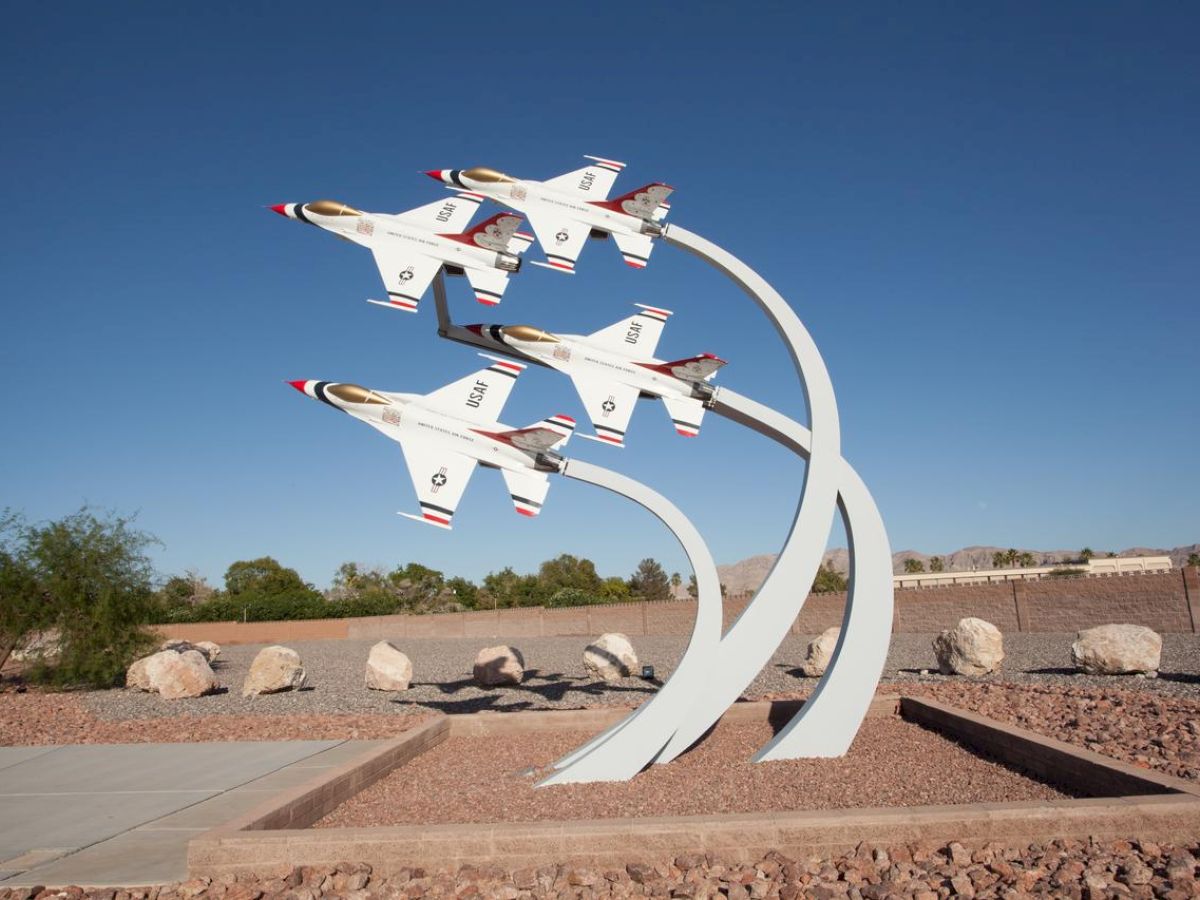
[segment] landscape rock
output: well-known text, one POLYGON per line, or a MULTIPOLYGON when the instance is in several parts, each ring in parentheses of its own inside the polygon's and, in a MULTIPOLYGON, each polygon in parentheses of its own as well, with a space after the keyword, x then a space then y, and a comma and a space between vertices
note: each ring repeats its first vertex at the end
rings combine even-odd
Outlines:
POLYGON ((193 650, 197 649, 196 645, 189 641, 182 639, 166 639, 160 645, 159 650, 171 650, 178 653, 182 653, 188 650, 193 650))
POLYGON ((199 651, 189 649, 181 654, 169 649, 153 655, 146 660, 145 675, 151 689, 166 699, 178 699, 199 697, 216 690, 218 686, 215 676, 207 661, 199 651))
POLYGON ((483 686, 519 685, 524 678, 524 658, 517 648, 505 644, 481 649, 474 663, 473 676, 476 682, 483 686))
POLYGON ((210 663, 218 658, 221 653, 221 649, 219 645, 211 641, 199 641, 195 643, 195 648, 203 654, 210 663))
POLYGON ((823 675, 830 661, 840 635, 841 629, 835 626, 825 630, 815 639, 808 644, 804 661, 800 668, 805 677, 818 677, 823 675))
POLYGON ((974 617, 961 618, 953 629, 944 630, 932 641, 941 674, 980 675, 991 673, 999 669, 1004 658, 1003 635, 992 623, 974 617))
POLYGON ((413 669, 410 658, 388 641, 380 641, 371 648, 366 665, 365 683, 368 689, 387 691, 407 691, 412 681, 413 669))
MULTIPOLYGON (((126 688, 149 692, 154 690, 151 684, 147 668, 149 662, 154 656, 148 656, 137 660, 130 665, 126 674, 126 688)), ((159 651, 163 652, 175 652, 173 651, 159 651)))
POLYGON ((56 629, 50 629, 45 631, 36 632, 29 636, 17 647, 12 650, 9 657, 13 662, 25 662, 37 660, 55 660, 61 655, 61 633, 56 629))
POLYGON ((1072 659, 1075 666, 1087 674, 1098 674, 1107 675, 1157 672, 1160 662, 1162 646, 1162 637, 1147 627, 1129 624, 1108 624, 1080 631, 1071 648, 1072 659))
POLYGON ((299 654, 292 649, 278 645, 272 645, 262 649, 255 658, 244 682, 242 694, 247 697, 298 689, 304 686, 307 679, 299 654))
POLYGON ((589 674, 596 676, 607 682, 615 682, 634 673, 638 667, 638 658, 628 637, 620 633, 605 633, 587 646, 583 652, 583 661, 585 669, 589 674))

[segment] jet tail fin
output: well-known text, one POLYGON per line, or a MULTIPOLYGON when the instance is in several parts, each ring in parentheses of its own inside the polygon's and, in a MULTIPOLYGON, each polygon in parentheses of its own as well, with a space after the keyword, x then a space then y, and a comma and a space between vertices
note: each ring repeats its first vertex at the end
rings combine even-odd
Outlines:
POLYGON ((674 189, 670 186, 656 181, 609 201, 605 201, 601 204, 616 211, 651 221, 662 221, 670 207, 666 201, 674 189))
POLYGON ((676 378, 686 382, 698 382, 710 380, 720 368, 726 365, 726 361, 712 354, 705 353, 688 358, 662 363, 637 363, 645 367, 676 378))
POLYGON ((509 252, 509 244, 523 218, 510 212, 501 212, 479 223, 460 235, 446 233, 442 236, 498 252, 509 252))

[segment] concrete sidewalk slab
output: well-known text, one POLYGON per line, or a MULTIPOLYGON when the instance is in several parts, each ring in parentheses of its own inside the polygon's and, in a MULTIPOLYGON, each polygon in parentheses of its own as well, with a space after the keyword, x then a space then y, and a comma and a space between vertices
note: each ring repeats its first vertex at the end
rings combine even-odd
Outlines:
POLYGON ((35 748, 0 748, 0 886, 81 884, 90 886, 150 884, 186 879, 187 842, 195 835, 247 811, 286 786, 300 783, 380 743, 372 741, 290 741, 174 744, 89 745, 35 748))

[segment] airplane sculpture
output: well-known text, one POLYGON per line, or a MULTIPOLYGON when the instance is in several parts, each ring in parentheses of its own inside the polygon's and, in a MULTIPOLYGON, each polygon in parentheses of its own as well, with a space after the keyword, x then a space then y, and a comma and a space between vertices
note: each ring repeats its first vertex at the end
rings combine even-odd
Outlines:
POLYGON ((560 471, 564 459, 554 451, 566 444, 576 425, 573 418, 557 414, 521 429, 513 429, 496 421, 524 365, 480 354, 495 361, 486 368, 425 395, 376 391, 354 384, 307 380, 288 382, 297 390, 365 422, 400 444, 418 497, 421 515, 399 513, 409 518, 449 530, 459 501, 478 464, 500 470, 518 514, 531 517, 539 514, 549 487, 547 473, 560 471))
POLYGON ((525 214, 547 258, 547 262, 536 264, 573 274, 576 261, 588 236, 603 239, 611 234, 626 263, 635 268, 644 268, 653 248, 652 239, 663 234, 662 221, 669 210, 667 199, 674 189, 657 181, 611 200, 606 198, 624 163, 585 155, 593 164, 546 181, 519 180, 489 168, 477 167, 464 170, 430 170, 425 174, 450 186, 479 194, 525 214))
POLYGON ((464 230, 484 197, 464 191, 453 197, 397 214, 367 213, 336 201, 322 200, 304 204, 292 203, 271 206, 273 212, 314 225, 372 250, 389 298, 368 302, 413 313, 439 269, 445 266, 448 274, 465 275, 480 303, 493 306, 500 302, 510 274, 520 270, 520 255, 533 241, 533 236, 517 233, 521 218, 510 213, 498 214, 468 230, 464 230))
POLYGON ((661 398, 679 435, 697 437, 705 410, 705 402, 714 392, 709 382, 726 361, 707 353, 666 363, 653 356, 670 311, 634 303, 642 311, 589 335, 553 334, 529 325, 467 325, 465 329, 526 359, 560 370, 572 378, 597 435, 581 435, 623 448, 627 425, 639 397, 661 398))

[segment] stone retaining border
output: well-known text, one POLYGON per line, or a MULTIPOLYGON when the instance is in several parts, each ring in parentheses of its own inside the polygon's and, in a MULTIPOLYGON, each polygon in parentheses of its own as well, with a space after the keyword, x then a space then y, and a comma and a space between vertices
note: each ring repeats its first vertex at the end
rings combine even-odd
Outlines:
MULTIPOLYGON (((773 848, 794 857, 843 853, 863 842, 886 845, 920 841, 1025 843, 1063 838, 1108 840, 1129 837, 1168 842, 1190 841, 1200 829, 1200 785, 1132 766, 1071 745, 928 700, 880 696, 868 715, 897 715, 1000 761, 1091 798, 1036 803, 1022 802, 547 822, 312 829, 307 828, 353 795, 450 736, 523 733, 559 729, 599 729, 621 718, 628 710, 611 708, 517 713, 483 713, 437 717, 333 771, 276 796, 254 810, 190 841, 188 859, 191 878, 352 861, 369 863, 377 875, 387 877, 406 867, 453 868, 465 864, 499 866, 508 870, 556 863, 607 866, 683 853, 716 853, 733 860, 754 861, 773 848)), ((788 721, 800 701, 737 703, 723 721, 788 721)))

